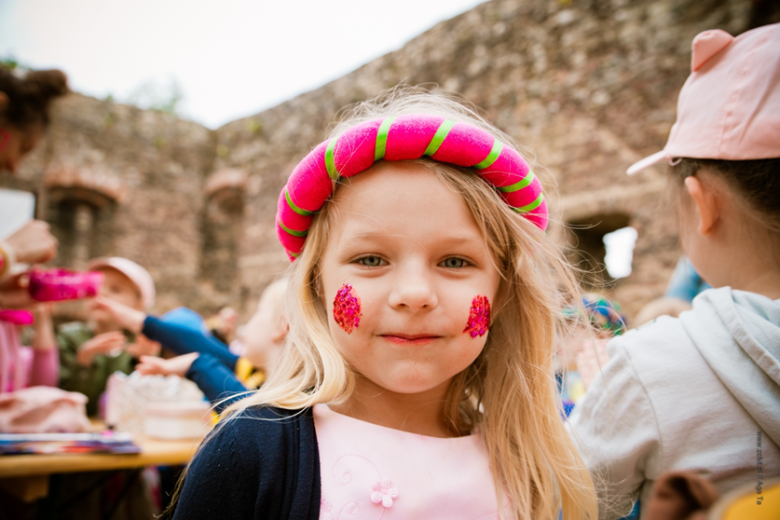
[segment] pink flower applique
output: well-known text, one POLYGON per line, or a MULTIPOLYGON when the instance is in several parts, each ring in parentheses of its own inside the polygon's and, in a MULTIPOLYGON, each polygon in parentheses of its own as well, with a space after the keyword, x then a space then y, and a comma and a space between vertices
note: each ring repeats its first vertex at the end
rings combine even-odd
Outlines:
POLYGON ((373 487, 374 490, 371 495, 371 501, 376 504, 381 503, 384 508, 388 508, 392 507, 394 499, 398 497, 399 493, 396 487, 392 487, 392 482, 388 478, 376 483, 373 487))
POLYGON ((321 499, 321 510, 323 510, 327 512, 331 512, 333 507, 327 500, 323 499, 321 499))

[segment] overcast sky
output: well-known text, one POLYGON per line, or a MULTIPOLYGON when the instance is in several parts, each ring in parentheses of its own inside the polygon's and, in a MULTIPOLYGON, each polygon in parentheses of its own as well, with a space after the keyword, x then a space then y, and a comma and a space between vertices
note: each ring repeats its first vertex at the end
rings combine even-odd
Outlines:
POLYGON ((12 57, 34 68, 60 67, 69 75, 72 89, 101 98, 110 94, 119 100, 138 99, 138 92, 149 92, 152 84, 167 92, 173 82, 179 83, 185 97, 180 109, 184 116, 215 128, 231 120, 254 113, 340 77, 372 59, 401 47, 404 43, 438 23, 470 9, 485 0, 267 0, 0 0, 0 58, 12 57))

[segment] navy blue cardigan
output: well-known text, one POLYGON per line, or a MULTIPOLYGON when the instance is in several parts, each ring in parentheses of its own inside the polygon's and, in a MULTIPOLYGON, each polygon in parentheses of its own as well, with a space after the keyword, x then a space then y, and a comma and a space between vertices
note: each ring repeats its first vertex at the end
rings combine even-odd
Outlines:
POLYGON ((227 518, 234 520, 269 520, 273 519, 318 520, 320 513, 320 462, 313 417, 310 409, 298 412, 272 408, 249 408, 239 417, 229 420, 213 432, 201 446, 189 468, 173 518, 192 520, 227 518))

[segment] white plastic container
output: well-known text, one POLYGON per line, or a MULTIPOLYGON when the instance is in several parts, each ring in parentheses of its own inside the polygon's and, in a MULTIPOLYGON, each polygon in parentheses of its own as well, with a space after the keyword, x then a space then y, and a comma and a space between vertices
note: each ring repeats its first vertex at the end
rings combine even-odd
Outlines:
POLYGON ((147 403, 145 410, 144 424, 146 436, 169 440, 189 439, 202 437, 208 430, 207 426, 210 421, 211 415, 210 411, 211 406, 207 401, 187 401, 183 402, 165 402, 147 403))

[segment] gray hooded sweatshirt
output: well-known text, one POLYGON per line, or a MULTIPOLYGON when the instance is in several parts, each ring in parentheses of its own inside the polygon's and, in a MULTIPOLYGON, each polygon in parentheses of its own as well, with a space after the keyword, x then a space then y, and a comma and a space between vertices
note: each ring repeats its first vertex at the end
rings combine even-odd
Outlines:
POLYGON ((693 308, 676 319, 665 316, 613 340, 608 345, 609 361, 571 415, 568 427, 591 471, 603 487, 605 518, 618 517, 639 496, 645 510, 654 481, 664 472, 687 469, 703 470, 722 493, 737 487, 780 475, 780 302, 760 295, 723 287, 702 292, 693 302, 693 308))

